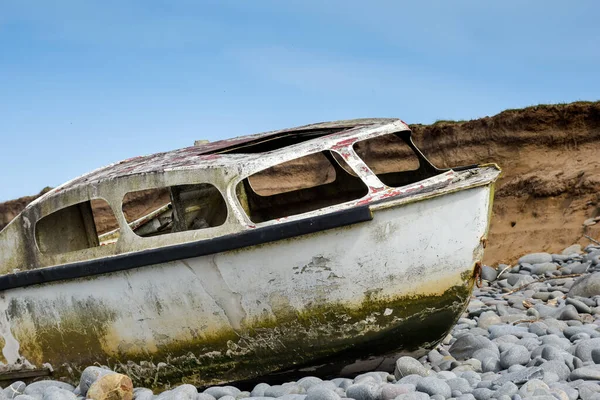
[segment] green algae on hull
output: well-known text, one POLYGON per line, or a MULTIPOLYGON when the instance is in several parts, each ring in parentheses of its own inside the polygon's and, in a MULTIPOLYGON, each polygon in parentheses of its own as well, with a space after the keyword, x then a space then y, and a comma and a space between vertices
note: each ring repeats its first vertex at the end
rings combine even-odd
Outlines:
MULTIPOLYGON (((376 299, 372 296, 366 296, 358 307, 350 307, 343 304, 322 304, 308 307, 298 312, 251 321, 239 332, 227 329, 191 340, 172 342, 154 352, 122 351, 117 354, 107 354, 102 348, 105 333, 115 315, 98 305, 86 304, 80 311, 81 317, 93 315, 96 328, 82 325, 83 318, 71 318, 74 323, 68 326, 49 323, 47 318, 39 318, 36 327, 37 334, 20 338, 24 355, 52 363, 55 369, 52 377, 76 383, 82 370, 87 366, 95 364, 106 365, 131 377, 135 385, 149 387, 157 391, 182 383, 189 383, 199 387, 255 378, 275 372, 296 370, 312 365, 322 365, 319 374, 339 374, 344 365, 369 356, 396 353, 411 353, 434 345, 444 338, 465 307, 471 292, 473 280, 468 278, 464 285, 450 287, 441 295, 404 296, 393 299, 376 299), (82 343, 80 335, 70 335, 77 326, 84 328, 86 339, 82 343)), ((12 319, 31 307, 13 304, 10 310, 12 319)))

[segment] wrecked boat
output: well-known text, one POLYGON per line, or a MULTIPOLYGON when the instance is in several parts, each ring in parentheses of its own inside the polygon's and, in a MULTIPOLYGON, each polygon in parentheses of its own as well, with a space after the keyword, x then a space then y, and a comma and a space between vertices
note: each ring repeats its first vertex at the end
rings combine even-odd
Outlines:
POLYGON ((99 169, 57 187, 28 205, 0 234, 0 335, 2 342, 0 380, 32 379, 47 375, 73 382, 87 365, 104 365, 129 375, 137 385, 159 389, 181 382, 204 386, 300 371, 314 375, 351 375, 366 369, 383 368, 398 354, 416 354, 441 342, 466 306, 480 269, 491 213, 494 183, 501 172, 496 165, 475 165, 443 170, 434 166, 413 143, 409 127, 400 119, 364 119, 323 123, 198 145, 178 150, 129 159, 99 169), (99 228, 99 209, 114 217, 113 229, 99 228))

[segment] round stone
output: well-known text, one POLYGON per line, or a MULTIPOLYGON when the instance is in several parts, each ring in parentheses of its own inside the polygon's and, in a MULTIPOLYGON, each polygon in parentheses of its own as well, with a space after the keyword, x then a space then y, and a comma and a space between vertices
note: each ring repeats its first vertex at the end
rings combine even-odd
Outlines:
POLYGON ((397 380, 403 377, 414 374, 422 376, 428 376, 429 372, 419 361, 411 357, 404 356, 406 357, 400 357, 396 362, 396 366, 394 374, 397 380))
POLYGON ((432 395, 440 395, 446 398, 451 398, 451 388, 444 380, 433 377, 425 377, 420 380, 416 387, 417 391, 418 391, 432 395))

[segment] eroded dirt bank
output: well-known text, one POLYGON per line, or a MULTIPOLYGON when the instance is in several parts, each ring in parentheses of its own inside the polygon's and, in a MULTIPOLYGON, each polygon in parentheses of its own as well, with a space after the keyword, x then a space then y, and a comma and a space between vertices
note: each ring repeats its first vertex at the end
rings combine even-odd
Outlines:
POLYGON ((485 263, 512 262, 522 255, 534 251, 558 252, 571 243, 590 244, 583 234, 598 238, 600 234, 600 223, 585 228, 582 224, 585 220, 600 215, 600 102, 578 102, 564 105, 539 106, 505 111, 495 116, 466 122, 443 122, 428 126, 418 125, 412 126, 417 143, 435 164, 442 166, 448 166, 474 163, 495 162, 502 167, 503 173, 496 187, 496 195, 488 247, 485 258, 485 263))
MULTIPOLYGON (((546 105, 506 111, 494 116, 465 122, 439 122, 432 125, 412 125, 415 141, 423 151, 436 165, 445 167, 476 163, 495 162, 503 168, 503 174, 497 186, 489 243, 484 261, 489 264, 514 261, 523 254, 534 251, 556 252, 573 243, 590 244, 583 234, 600 238, 600 223, 585 227, 581 224, 586 220, 600 215, 600 102, 578 102, 564 105, 546 105)), ((30 196, 0 204, 0 230, 29 202, 38 196, 30 196)), ((107 210, 100 210, 97 222, 101 232, 111 229, 114 220, 104 215, 107 210)), ((141 215, 164 197, 154 197, 148 202, 139 199, 139 210, 130 212, 141 215)))

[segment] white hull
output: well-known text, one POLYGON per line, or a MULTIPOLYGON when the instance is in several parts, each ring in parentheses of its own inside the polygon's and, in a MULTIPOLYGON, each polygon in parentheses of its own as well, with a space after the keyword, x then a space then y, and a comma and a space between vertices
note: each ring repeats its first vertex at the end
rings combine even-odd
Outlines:
POLYGON ((232 251, 89 277, 6 290, 0 301, 0 334, 3 340, 3 369, 18 369, 23 360, 38 369, 48 362, 58 375, 73 379, 85 366, 100 363, 129 373, 139 383, 157 387, 182 381, 200 386, 229 380, 250 378, 266 373, 312 363, 334 354, 345 354, 350 358, 361 358, 371 353, 403 351, 411 352, 442 339, 460 314, 470 294, 475 266, 483 254, 483 242, 488 228, 492 185, 488 184, 394 207, 385 203, 371 206, 373 217, 371 221, 232 251))

